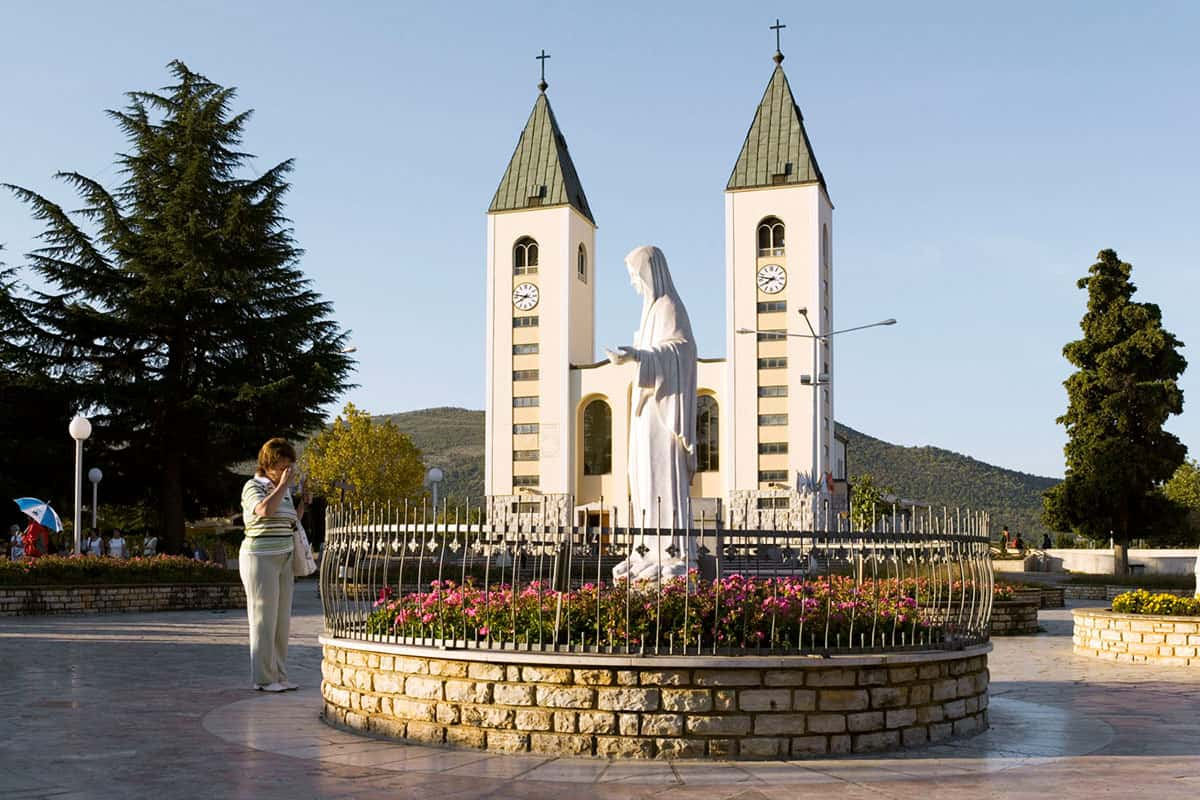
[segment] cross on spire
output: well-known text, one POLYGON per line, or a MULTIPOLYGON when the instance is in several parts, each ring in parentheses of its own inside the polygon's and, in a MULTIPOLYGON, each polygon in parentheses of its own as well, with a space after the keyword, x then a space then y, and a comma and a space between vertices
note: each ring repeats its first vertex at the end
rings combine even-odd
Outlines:
POLYGON ((780 23, 780 21, 777 17, 775 25, 769 27, 776 32, 777 49, 773 59, 777 65, 781 64, 784 59, 780 45, 780 33, 782 29, 788 27, 784 24, 780 23))
POLYGON ((538 85, 539 91, 543 93, 548 88, 548 84, 545 79, 545 60, 551 57, 543 48, 540 55, 534 58, 540 61, 541 71, 541 79, 538 85))

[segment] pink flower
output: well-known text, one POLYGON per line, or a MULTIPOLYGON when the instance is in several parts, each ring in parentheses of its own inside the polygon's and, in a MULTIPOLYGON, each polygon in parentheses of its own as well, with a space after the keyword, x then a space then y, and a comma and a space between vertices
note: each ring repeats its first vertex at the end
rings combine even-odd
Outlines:
POLYGON ((485 637, 489 635, 490 631, 487 625, 479 628, 478 632, 480 636, 484 636, 485 637))

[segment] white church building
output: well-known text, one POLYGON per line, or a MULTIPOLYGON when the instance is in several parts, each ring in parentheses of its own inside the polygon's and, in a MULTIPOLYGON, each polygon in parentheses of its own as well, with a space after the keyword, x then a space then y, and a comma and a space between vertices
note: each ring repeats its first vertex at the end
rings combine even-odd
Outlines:
MULTIPOLYGON (((784 332, 809 334, 802 308, 818 335, 833 330, 832 203, 777 51, 776 64, 725 187, 726 359, 698 359, 697 472, 691 486, 694 517, 732 528, 782 524, 801 509, 802 488, 815 482, 833 489, 834 503, 844 507, 846 444, 834 434, 833 354, 830 339, 784 336, 784 332)), ((597 269, 595 219, 543 83, 487 214, 487 372, 485 489, 493 518, 528 517, 564 524, 625 524, 627 447, 636 363, 617 365, 597 360, 595 336, 597 269)))

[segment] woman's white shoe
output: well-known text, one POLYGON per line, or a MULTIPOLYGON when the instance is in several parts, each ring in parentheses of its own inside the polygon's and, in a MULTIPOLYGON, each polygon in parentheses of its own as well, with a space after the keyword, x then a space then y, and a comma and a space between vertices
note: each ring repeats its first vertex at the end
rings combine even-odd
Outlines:
POLYGON ((276 693, 282 692, 287 690, 287 686, 277 682, 273 682, 269 684, 255 684, 255 690, 276 693))

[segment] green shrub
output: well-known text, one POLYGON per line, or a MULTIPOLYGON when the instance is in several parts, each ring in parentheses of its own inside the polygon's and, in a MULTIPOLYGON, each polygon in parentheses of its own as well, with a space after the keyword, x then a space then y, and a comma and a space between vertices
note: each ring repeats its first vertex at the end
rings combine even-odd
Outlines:
POLYGON ((110 557, 50 556, 33 559, 0 562, 0 586, 80 586, 94 584, 143 584, 238 583, 240 579, 237 573, 211 563, 199 562, 178 556, 159 555, 149 558, 115 559, 110 557))
POLYGON ((1200 616, 1200 598, 1181 597, 1169 594, 1153 594, 1143 589, 1139 589, 1119 595, 1112 602, 1112 610, 1119 613, 1176 616, 1200 616))

